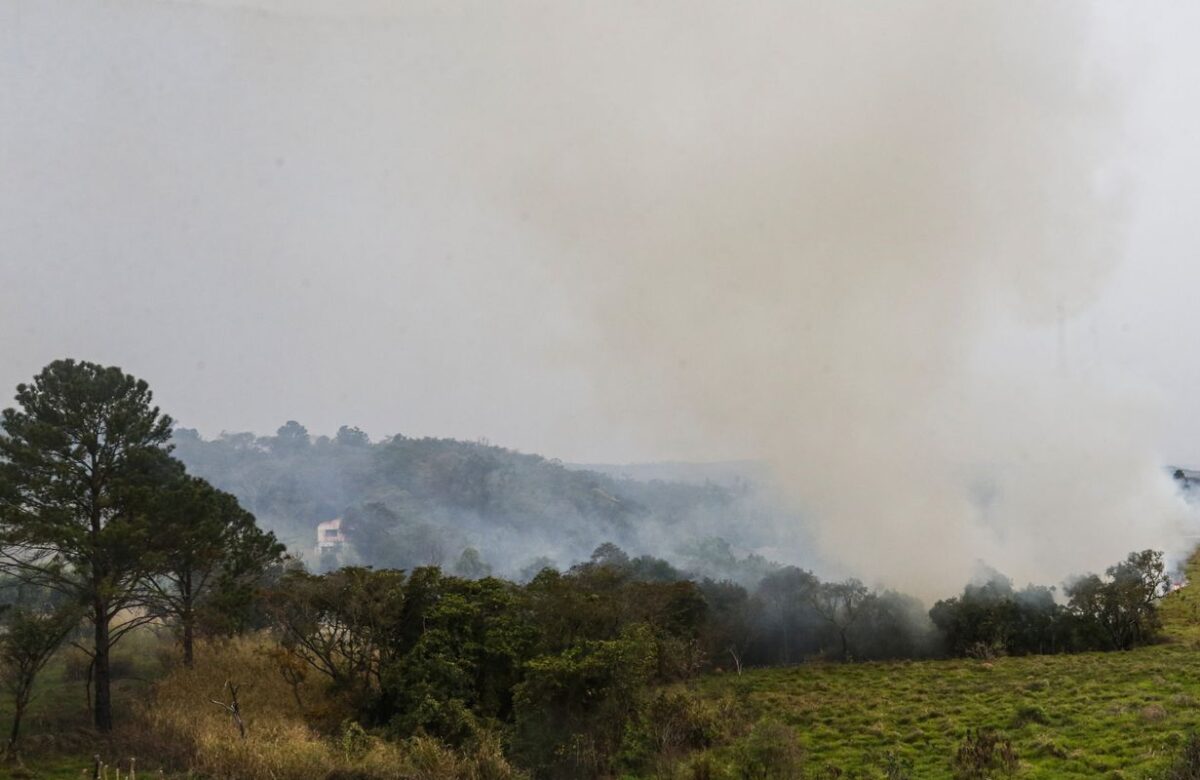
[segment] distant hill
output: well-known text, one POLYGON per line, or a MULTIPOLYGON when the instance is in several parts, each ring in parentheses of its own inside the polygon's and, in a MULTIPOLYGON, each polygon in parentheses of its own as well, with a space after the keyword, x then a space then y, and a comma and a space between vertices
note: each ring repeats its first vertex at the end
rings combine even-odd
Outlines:
POLYGON ((631 479, 641 481, 661 481, 691 484, 703 484, 708 482, 728 488, 765 483, 768 477, 768 470, 764 463, 751 460, 713 462, 692 462, 670 461, 624 464, 566 464, 568 468, 599 473, 618 479, 631 479))
POLYGON ((425 564, 477 566, 463 551, 473 547, 483 567, 514 576, 550 563, 562 567, 587 558, 600 543, 613 542, 635 554, 652 553, 697 571, 740 578, 750 576, 738 569, 747 554, 777 543, 760 531, 780 529, 782 518, 754 487, 762 466, 749 462, 698 464, 676 463, 584 467, 477 442, 397 436, 373 443, 358 429, 343 427, 335 437, 312 437, 300 423, 290 422, 269 437, 237 432, 206 440, 192 429, 178 429, 174 435, 175 453, 191 471, 232 494, 312 566, 321 566, 316 547, 316 525, 340 516, 348 541, 336 561, 405 568, 425 564))

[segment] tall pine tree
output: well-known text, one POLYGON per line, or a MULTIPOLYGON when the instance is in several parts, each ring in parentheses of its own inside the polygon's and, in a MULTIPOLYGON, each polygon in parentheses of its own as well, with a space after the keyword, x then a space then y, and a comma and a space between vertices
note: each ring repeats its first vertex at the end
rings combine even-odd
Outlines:
POLYGON ((112 729, 109 657, 112 644, 144 617, 122 617, 142 604, 144 579, 151 559, 142 554, 151 538, 153 519, 138 498, 161 472, 173 421, 154 406, 148 385, 116 368, 62 359, 47 366, 31 383, 17 386, 16 408, 4 409, 0 427, 0 561, 13 576, 67 594, 85 608, 93 627, 94 723, 100 732, 112 729))

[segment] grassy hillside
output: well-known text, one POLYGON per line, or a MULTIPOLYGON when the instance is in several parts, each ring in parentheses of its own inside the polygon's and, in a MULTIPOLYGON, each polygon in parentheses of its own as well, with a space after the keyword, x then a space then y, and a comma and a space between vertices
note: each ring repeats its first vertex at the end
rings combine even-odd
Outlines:
MULTIPOLYGON (((1192 585, 1168 596, 1163 607, 1169 642, 1128 652, 972 660, 812 665, 746 672, 743 676, 710 676, 699 684, 705 697, 737 699, 751 720, 777 720, 795 729, 805 750, 807 770, 812 776, 885 777, 884 766, 909 766, 907 778, 952 777, 951 759, 968 729, 995 728, 1010 738, 1021 762, 1018 778, 1154 778, 1186 735, 1200 726, 1200 587, 1192 585)), ((736 764, 743 746, 736 743, 711 750, 708 757, 717 773, 736 764)), ((1196 555, 1188 566, 1188 580, 1200 584, 1200 557, 1196 555)))

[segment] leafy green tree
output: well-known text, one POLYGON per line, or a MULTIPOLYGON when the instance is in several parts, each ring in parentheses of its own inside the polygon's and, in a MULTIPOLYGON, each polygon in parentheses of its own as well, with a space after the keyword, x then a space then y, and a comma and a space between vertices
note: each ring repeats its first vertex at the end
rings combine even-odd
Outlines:
POLYGON ((103 733, 112 729, 109 657, 112 644, 143 618, 112 622, 129 608, 140 606, 147 562, 145 553, 154 521, 142 511, 136 498, 162 462, 157 456, 167 451, 172 421, 154 406, 148 385, 116 368, 69 360, 51 362, 30 384, 17 385, 17 407, 3 410, 0 439, 0 561, 11 574, 27 582, 62 592, 75 602, 87 606, 94 632, 92 649, 95 681, 94 724, 103 733))
POLYGON ((1161 623, 1157 610, 1157 601, 1169 592, 1170 582, 1166 574, 1161 552, 1147 550, 1128 554, 1126 560, 1106 569, 1107 581, 1094 574, 1079 578, 1066 587, 1065 592, 1069 599, 1069 607, 1076 617, 1095 627, 1105 637, 1111 649, 1127 649, 1151 641, 1161 629, 1161 623))
POLYGON ((512 584, 491 577, 474 580, 445 576, 432 567, 416 570, 406 586, 402 628, 383 672, 383 690, 374 718, 388 721, 403 734, 429 732, 458 745, 476 733, 480 724, 512 719, 513 688, 519 681, 536 637, 536 628, 527 621, 520 590, 512 584))
POLYGON ((180 467, 169 486, 158 489, 149 497, 157 525, 146 552, 152 572, 143 580, 148 592, 147 603, 154 612, 175 622, 179 628, 184 665, 193 666, 196 627, 203 609, 218 604, 226 619, 248 605, 253 584, 270 565, 279 561, 285 549, 271 533, 260 531, 253 515, 241 508, 234 496, 214 488, 203 479, 187 476, 180 467))
POLYGON ((650 627, 643 624, 630 625, 615 639, 578 642, 566 651, 533 659, 527 666, 524 680, 515 689, 515 749, 535 771, 535 777, 557 778, 608 777, 628 727, 638 713, 648 693, 655 664, 655 645, 650 627))
POLYGON ((20 731, 24 715, 33 697, 34 684, 38 675, 70 632, 78 626, 81 613, 75 604, 68 603, 42 609, 33 609, 23 606, 7 608, 0 623, 0 679, 13 697, 12 723, 5 757, 11 761, 20 761, 20 731))
POLYGON ((357 706, 365 706, 379 689, 382 668, 392 660, 404 623, 406 609, 404 572, 391 570, 377 571, 358 567, 347 567, 322 575, 313 575, 301 570, 287 571, 267 595, 268 609, 283 646, 292 656, 328 678, 336 690, 344 694, 357 706))

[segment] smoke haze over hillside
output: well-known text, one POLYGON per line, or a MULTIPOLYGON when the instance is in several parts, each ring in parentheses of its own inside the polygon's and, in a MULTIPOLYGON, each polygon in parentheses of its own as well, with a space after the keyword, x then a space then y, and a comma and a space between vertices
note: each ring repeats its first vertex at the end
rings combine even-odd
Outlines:
POLYGON ((793 3, 753 16, 717 5, 705 10, 706 35, 681 35, 674 14, 649 14, 632 30, 616 15, 595 20, 605 34, 562 60, 543 51, 516 57, 512 75, 528 85, 514 134, 487 158, 528 216, 553 236, 567 283, 601 323, 596 350, 585 353, 616 419, 639 419, 653 435, 737 442, 766 457, 816 526, 821 547, 856 571, 926 594, 963 582, 981 559, 1022 580, 1096 568, 1126 550, 1151 546, 1179 551, 1186 515, 1164 471, 1152 432, 1160 426, 1152 397, 1120 376, 1086 376, 1020 353, 1011 334, 1065 320, 1091 304, 1121 257, 1124 223, 1123 93, 1096 53, 1091 24, 1082 7, 979 5, 929 2, 888 9, 793 3), (573 85, 582 95, 551 103, 542 95, 569 95, 573 85))
POLYGON ((1147 546, 1181 552, 1190 520, 1162 466, 1200 458, 1200 423, 1182 403, 1200 393, 1200 363, 1185 352, 1197 327, 1194 204, 1200 198, 1194 48, 1183 33, 1197 20, 1183 3, 1140 14, 1114 5, 917 2, 901 6, 818 3, 399 4, 369 1, 67 2, 0 3, 0 92, 11 112, 0 126, 0 185, 2 385, 11 387, 63 354, 117 364, 150 381, 165 409, 211 436, 223 429, 267 432, 292 417, 325 434, 348 422, 372 432, 476 438, 579 462, 762 459, 810 526, 821 555, 857 575, 926 595, 956 590, 981 560, 1022 582, 1057 580, 1147 546))

